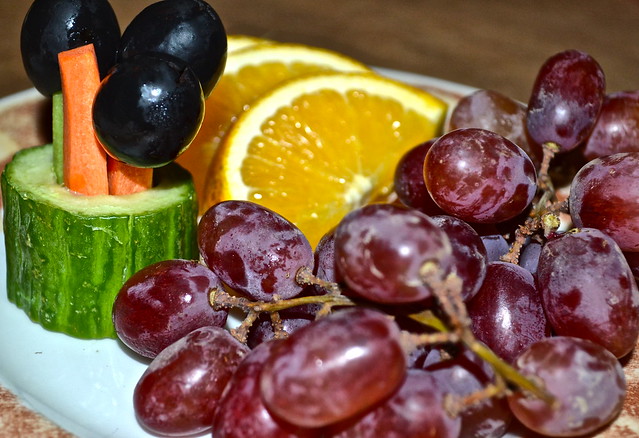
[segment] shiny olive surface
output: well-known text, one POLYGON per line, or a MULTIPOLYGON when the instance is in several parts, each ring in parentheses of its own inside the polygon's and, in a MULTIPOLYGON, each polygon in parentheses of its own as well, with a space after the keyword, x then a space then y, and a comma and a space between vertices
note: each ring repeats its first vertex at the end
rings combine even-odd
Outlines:
POLYGON ((23 63, 28 76, 40 93, 50 96, 61 90, 60 76, 58 62, 58 53, 92 43, 95 48, 101 75, 105 76, 107 72, 114 64, 120 39, 120 30, 115 13, 107 0, 35 0, 30 8, 23 22, 20 39, 20 45, 23 63))
POLYGON ((188 147, 200 128, 204 113, 204 101, 200 84, 196 76, 187 66, 177 59, 162 55, 152 55, 148 54, 132 57, 116 65, 102 83, 95 98, 93 110, 94 124, 97 136, 109 155, 132 166, 141 167, 160 167, 174 160, 188 147))

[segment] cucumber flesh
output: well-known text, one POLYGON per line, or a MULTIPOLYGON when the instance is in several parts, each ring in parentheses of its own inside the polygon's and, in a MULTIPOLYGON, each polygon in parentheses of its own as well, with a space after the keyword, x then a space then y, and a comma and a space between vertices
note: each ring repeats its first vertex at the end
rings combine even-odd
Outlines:
POLYGON ((153 188, 144 192, 122 196, 86 196, 74 194, 58 184, 53 169, 53 149, 50 144, 20 151, 6 167, 1 178, 7 270, 7 297, 27 313, 31 319, 49 330, 61 332, 80 338, 116 337, 112 321, 112 304, 123 283, 134 273, 151 263, 172 258, 197 259, 197 201, 190 173, 174 164, 153 171, 156 181, 153 188))

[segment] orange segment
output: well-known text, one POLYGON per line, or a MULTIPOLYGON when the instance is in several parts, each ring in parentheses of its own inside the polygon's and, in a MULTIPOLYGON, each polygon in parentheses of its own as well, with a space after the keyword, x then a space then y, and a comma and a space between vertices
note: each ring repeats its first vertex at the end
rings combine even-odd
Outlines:
POLYGON ((204 202, 208 205, 227 199, 243 199, 257 202, 278 212, 301 228, 313 245, 347 213, 357 207, 389 194, 392 189, 393 174, 399 158, 410 148, 439 134, 446 114, 446 104, 428 93, 371 73, 326 73, 308 76, 287 82, 253 103, 252 107, 242 115, 230 130, 213 163, 204 202))
POLYGON ((206 102, 205 117, 197 137, 187 150, 177 161, 193 174, 198 194, 201 200, 207 172, 214 154, 229 128, 241 113, 247 109, 254 100, 284 81, 307 74, 328 71, 371 71, 368 67, 357 61, 332 51, 298 44, 268 43, 261 40, 251 44, 238 38, 235 45, 245 47, 229 52, 224 73, 206 102))

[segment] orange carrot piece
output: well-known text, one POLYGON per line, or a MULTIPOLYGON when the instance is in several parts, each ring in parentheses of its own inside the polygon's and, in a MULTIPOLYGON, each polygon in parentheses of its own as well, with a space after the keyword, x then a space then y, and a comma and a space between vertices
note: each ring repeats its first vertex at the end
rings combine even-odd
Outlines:
POLYGON ((94 97, 100 84, 100 78, 93 44, 84 46, 59 53, 58 57, 60 68, 64 106, 64 127, 63 138, 64 162, 63 169, 65 186, 71 190, 84 195, 95 195, 108 194, 108 187, 106 153, 96 138, 93 126, 92 109, 94 97))
POLYGON ((151 188, 153 176, 153 168, 141 168, 132 166, 107 156, 107 167, 109 186, 109 194, 114 195, 125 195, 140 192, 151 188))

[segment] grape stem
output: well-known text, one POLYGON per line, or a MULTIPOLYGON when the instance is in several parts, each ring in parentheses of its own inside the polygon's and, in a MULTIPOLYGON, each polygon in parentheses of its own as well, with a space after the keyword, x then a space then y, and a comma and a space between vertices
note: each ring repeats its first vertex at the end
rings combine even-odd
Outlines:
MULTIPOLYGON (((471 329, 471 322, 461 295, 462 281, 454 272, 442 279, 437 265, 433 263, 425 263, 421 270, 421 275, 436 296, 441 307, 448 319, 448 324, 436 316, 429 310, 409 315, 410 318, 428 327, 435 329, 439 333, 423 334, 404 333, 401 340, 407 352, 417 346, 427 344, 431 345, 449 342, 461 342, 493 368, 497 375, 496 379, 502 379, 523 390, 549 403, 553 403, 555 399, 544 387, 532 379, 523 375, 496 355, 492 350, 476 339, 471 329)), ((355 301, 341 294, 340 285, 316 278, 303 267, 295 276, 301 284, 319 284, 327 290, 328 294, 298 297, 282 300, 276 294, 270 302, 252 301, 244 297, 232 295, 222 289, 216 288, 211 290, 209 300, 215 310, 235 308, 246 312, 246 317, 238 328, 231 330, 231 334, 245 344, 250 327, 261 313, 269 312, 276 329, 282 325, 277 312, 290 308, 312 304, 323 304, 322 311, 326 315, 335 307, 358 306, 355 301)), ((505 384, 497 383, 481 392, 486 396, 504 392, 505 384)), ((470 398, 482 397, 478 393, 470 398)), ((285 336, 282 329, 278 336, 285 336)))
MULTIPOLYGON (((471 330, 471 321, 464 303, 462 295, 462 281, 454 272, 443 278, 437 269, 433 269, 432 264, 426 263, 421 272, 425 283, 429 285, 439 302, 461 342, 490 365, 498 375, 521 389, 550 404, 555 403, 555 397, 551 394, 541 385, 523 375, 499 357, 489 348, 484 344, 478 341, 471 330)), ((417 321, 430 322, 436 320, 436 316, 431 311, 426 320, 419 319, 419 314, 409 316, 417 321)), ((446 326, 443 321, 439 321, 431 327, 439 330, 446 326)))
POLYGON ((538 175, 538 188, 541 194, 531 210, 530 215, 523 224, 519 226, 515 233, 515 238, 508 252, 499 259, 509 263, 518 264, 521 252, 528 238, 540 230, 543 230, 545 237, 555 233, 561 224, 559 213, 568 210, 566 202, 557 202, 556 192, 549 173, 550 165, 551 161, 560 149, 558 145, 554 143, 545 143, 543 146, 543 158, 538 175))

